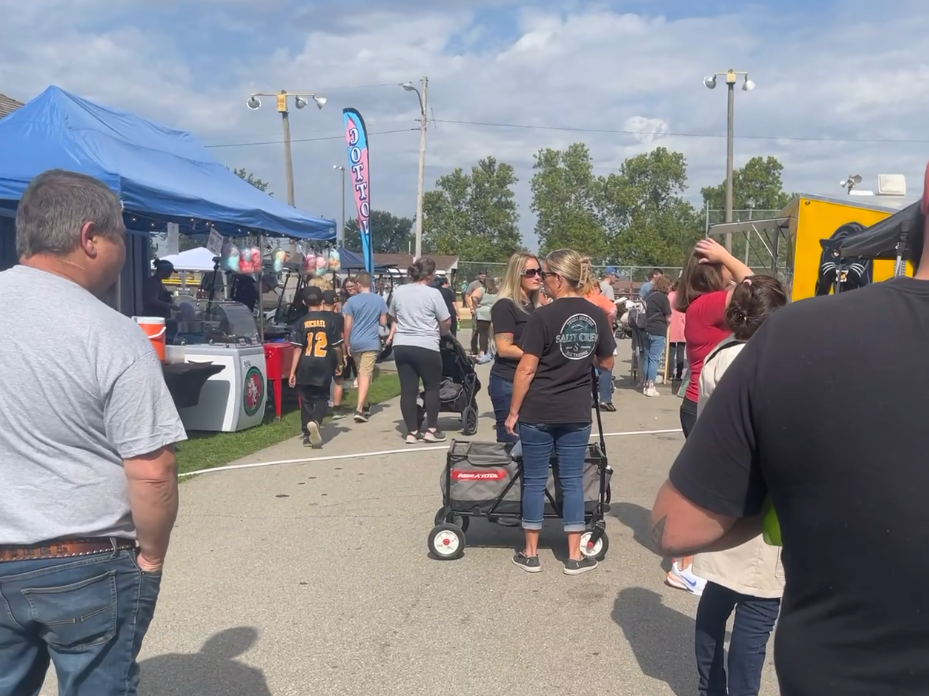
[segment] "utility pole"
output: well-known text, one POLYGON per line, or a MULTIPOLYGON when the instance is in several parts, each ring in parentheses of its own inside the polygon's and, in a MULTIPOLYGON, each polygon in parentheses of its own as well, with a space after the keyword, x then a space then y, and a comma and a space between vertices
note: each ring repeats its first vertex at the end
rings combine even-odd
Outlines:
MULTIPOLYGON (((287 204, 295 208, 294 178, 291 139, 291 133, 289 119, 288 99, 293 96, 296 109, 302 109, 307 106, 309 97, 321 110, 327 101, 325 97, 309 92, 290 92, 281 89, 279 93, 258 92, 251 95, 246 103, 248 108, 253 111, 259 109, 261 105, 260 97, 275 97, 278 111, 282 118, 287 204)), ((295 254, 296 248, 294 240, 290 240, 290 254, 295 254)))
POLYGON ((287 199, 288 205, 295 208, 294 178, 292 154, 291 133, 289 118, 289 112, 287 107, 286 94, 283 98, 279 98, 278 103, 278 109, 281 114, 283 130, 284 154, 287 199))
MULTIPOLYGON (((727 101, 727 151, 725 205, 725 222, 730 224, 733 220, 733 180, 734 158, 734 101, 735 73, 726 75, 728 92, 727 101)), ((732 232, 727 232, 725 236, 725 247, 731 254, 732 248, 732 232)))
POLYGON ((421 80, 421 88, 419 89, 411 82, 401 83, 400 85, 405 91, 417 93, 420 109, 420 145, 418 175, 418 183, 414 234, 415 240, 415 246, 414 261, 422 256, 423 216, 424 182, 426 147, 426 133, 428 125, 428 78, 424 76, 421 80))
MULTIPOLYGON (((744 76, 743 91, 751 91, 755 86, 754 82, 749 79, 747 72, 729 69, 704 78, 704 85, 709 89, 714 89, 717 84, 717 77, 725 77, 727 88, 727 150, 726 173, 725 206, 725 222, 731 224, 733 216, 733 175, 734 153, 734 89, 738 76, 744 76)), ((726 232, 725 239, 725 245, 728 251, 732 252, 732 232, 726 232)))
POLYGON ((426 137, 428 122, 428 78, 424 76, 421 81, 421 107, 420 140, 417 201, 415 225, 415 256, 414 260, 420 258, 422 254, 423 222, 424 184, 426 148, 426 137))

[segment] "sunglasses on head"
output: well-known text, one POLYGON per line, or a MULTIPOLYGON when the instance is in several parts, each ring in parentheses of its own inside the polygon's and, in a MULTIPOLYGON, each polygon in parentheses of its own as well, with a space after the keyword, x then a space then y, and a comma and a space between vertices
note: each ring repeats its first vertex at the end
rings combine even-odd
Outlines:
POLYGON ((542 277, 543 273, 540 268, 529 268, 524 270, 523 275, 528 278, 542 277))

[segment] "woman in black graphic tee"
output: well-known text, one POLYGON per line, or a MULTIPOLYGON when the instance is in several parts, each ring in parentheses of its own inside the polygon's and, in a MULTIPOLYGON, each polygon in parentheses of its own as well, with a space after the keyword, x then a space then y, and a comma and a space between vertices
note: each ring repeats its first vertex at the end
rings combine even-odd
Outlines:
POLYGON ((597 561, 582 554, 579 541, 585 529, 583 471, 591 427, 590 405, 592 392, 591 373, 594 366, 606 370, 612 369, 615 344, 609 322, 604 312, 579 294, 589 284, 591 265, 573 250, 565 249, 550 253, 542 262, 543 286, 553 302, 534 310, 522 335, 522 356, 516 370, 509 416, 506 421, 507 431, 515 434, 517 426, 522 447, 523 465, 522 525, 525 536, 525 549, 513 557, 513 562, 530 573, 541 570, 537 551, 539 532, 543 521, 544 495, 552 455, 557 456, 559 477, 563 495, 563 525, 568 538, 569 557, 564 564, 564 574, 575 575, 597 568, 597 561))

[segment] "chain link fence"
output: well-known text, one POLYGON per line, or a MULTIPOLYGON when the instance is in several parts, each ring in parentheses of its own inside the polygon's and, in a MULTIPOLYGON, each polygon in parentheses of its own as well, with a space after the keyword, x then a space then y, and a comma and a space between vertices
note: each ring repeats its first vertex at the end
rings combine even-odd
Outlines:
MULTIPOLYGON (((480 262, 459 262, 455 280, 459 290, 475 279, 480 272, 485 272, 489 276, 495 279, 502 279, 506 268, 506 264, 497 262, 490 263, 480 262)), ((651 266, 630 266, 614 265, 618 272, 617 277, 620 282, 633 283, 639 284, 647 281, 652 270, 656 268, 664 274, 676 279, 682 271, 682 266, 659 267, 651 266)), ((598 265, 593 267, 595 275, 599 278, 604 277, 608 265, 598 265)))
MULTIPOLYGON (((775 244, 776 230, 764 225, 759 225, 757 229, 732 233, 732 254, 755 271, 771 273, 776 270, 780 273, 785 267, 784 252, 775 244)), ((748 210, 734 210, 732 222, 743 222, 767 220, 780 216, 781 210, 746 209, 748 210)), ((725 223, 725 210, 705 209, 705 221, 707 233, 713 225, 725 223)), ((720 242, 724 244, 724 235, 715 236, 720 242)))

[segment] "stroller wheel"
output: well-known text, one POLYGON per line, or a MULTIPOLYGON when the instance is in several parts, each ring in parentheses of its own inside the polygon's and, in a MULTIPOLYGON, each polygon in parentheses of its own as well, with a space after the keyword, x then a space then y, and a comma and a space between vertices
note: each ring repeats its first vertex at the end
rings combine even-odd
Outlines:
POLYGON ((461 419, 462 421, 462 435, 469 436, 476 434, 478 427, 478 415, 475 408, 468 406, 462 413, 461 419))
POLYGON ((464 532, 457 526, 448 523, 437 525, 430 533, 428 539, 428 548, 432 555, 439 560, 454 560, 463 557, 466 542, 464 532))
POLYGON ((469 527, 470 517, 458 515, 451 512, 451 519, 449 519, 450 513, 446 508, 441 508, 436 514, 434 520, 435 525, 439 526, 447 523, 459 527, 463 532, 467 531, 469 527))
POLYGON ((593 530, 588 530, 583 533, 580 541, 581 553, 588 557, 593 557, 600 562, 605 559, 609 546, 609 541, 605 531, 601 536, 599 541, 590 548, 589 543, 593 534, 593 530))

